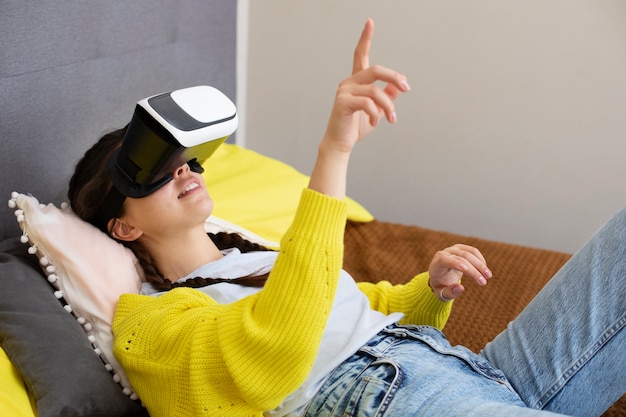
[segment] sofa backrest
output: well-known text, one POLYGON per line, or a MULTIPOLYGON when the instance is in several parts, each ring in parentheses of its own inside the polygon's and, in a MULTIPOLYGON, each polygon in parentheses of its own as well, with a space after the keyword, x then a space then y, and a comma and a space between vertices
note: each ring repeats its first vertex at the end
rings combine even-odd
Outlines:
MULTIPOLYGON (((61 0, 32 2, 0 0, 0 201, 8 201, 12 191, 33 194, 42 203, 66 201, 67 184, 77 161, 92 144, 105 133, 123 126, 131 119, 136 101, 150 95, 194 85, 208 84, 220 89, 235 102, 236 58, 236 0, 171 0, 95 1, 61 0)), ((12 211, 4 203, 5 210, 0 211, 0 241, 20 234, 12 211)))

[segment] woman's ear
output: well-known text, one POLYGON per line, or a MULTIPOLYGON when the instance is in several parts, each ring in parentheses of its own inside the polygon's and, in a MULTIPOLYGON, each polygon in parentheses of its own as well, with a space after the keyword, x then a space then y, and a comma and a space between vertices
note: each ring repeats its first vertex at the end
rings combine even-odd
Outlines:
POLYGON ((122 241, 134 241, 138 239, 144 232, 136 227, 129 224, 123 220, 119 218, 115 218, 110 220, 109 221, 108 228, 111 232, 111 235, 114 239, 122 241))

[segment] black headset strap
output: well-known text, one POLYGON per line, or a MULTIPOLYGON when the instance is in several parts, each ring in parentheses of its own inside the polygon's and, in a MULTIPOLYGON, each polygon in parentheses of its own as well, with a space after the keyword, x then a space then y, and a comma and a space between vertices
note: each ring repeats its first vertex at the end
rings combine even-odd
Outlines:
POLYGON ((108 234, 107 225, 108 221, 112 218, 117 217, 121 209, 123 203, 126 198, 115 186, 112 186, 95 215, 91 220, 90 223, 97 227, 103 232, 108 234))

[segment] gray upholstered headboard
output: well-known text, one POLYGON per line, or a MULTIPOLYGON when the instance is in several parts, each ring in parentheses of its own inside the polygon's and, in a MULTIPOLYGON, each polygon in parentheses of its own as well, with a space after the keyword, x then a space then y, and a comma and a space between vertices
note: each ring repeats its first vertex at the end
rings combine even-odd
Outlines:
MULTIPOLYGON (((11 192, 31 193, 42 202, 59 203, 66 200, 67 183, 77 160, 102 134, 125 125, 132 115, 135 103, 146 96, 192 85, 209 84, 221 90, 234 101, 236 73, 236 0, 110 0, 106 1, 48 0, 35 2, 0 0, 0 200, 8 201, 11 192)), ((20 234, 12 211, 5 205, 6 209, 0 211, 0 241, 20 234)))

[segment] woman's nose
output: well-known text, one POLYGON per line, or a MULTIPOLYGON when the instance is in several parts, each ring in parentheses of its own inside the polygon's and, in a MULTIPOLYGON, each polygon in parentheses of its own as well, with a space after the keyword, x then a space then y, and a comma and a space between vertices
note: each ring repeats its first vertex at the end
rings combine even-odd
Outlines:
POLYGON ((187 163, 186 163, 176 168, 178 169, 174 170, 173 175, 174 179, 175 179, 191 170, 190 169, 187 163))

